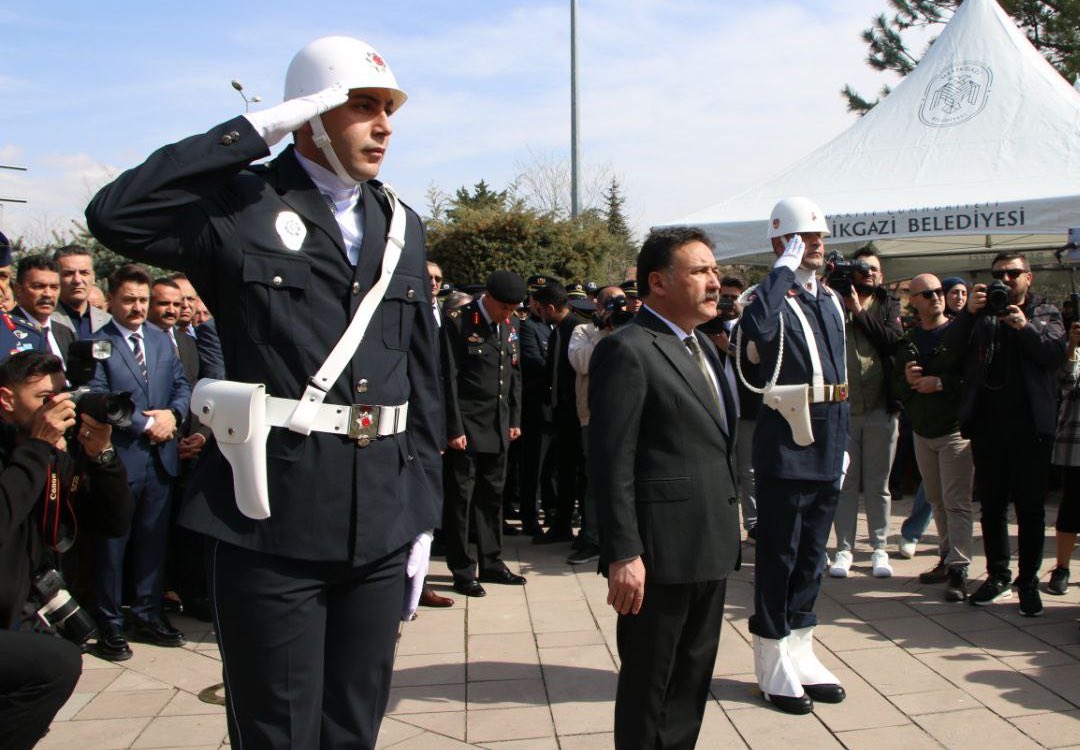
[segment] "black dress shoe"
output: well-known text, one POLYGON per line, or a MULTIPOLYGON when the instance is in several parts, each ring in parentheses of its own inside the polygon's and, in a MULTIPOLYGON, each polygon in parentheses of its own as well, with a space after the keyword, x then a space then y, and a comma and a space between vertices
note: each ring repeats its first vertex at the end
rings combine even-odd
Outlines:
POLYGON ((133 654, 123 633, 118 627, 111 625, 103 625, 100 629, 93 653, 100 658, 111 661, 124 661, 131 658, 133 654))
POLYGON ((464 595, 474 597, 481 597, 486 596, 486 592, 478 580, 473 579, 454 580, 453 586, 454 590, 464 595))
POLYGON ((138 642, 142 642, 165 647, 179 647, 185 644, 186 640, 182 632, 172 626, 163 615, 145 620, 139 619, 134 619, 131 628, 131 640, 138 642))
POLYGON ((783 712, 798 715, 803 715, 812 712, 813 708, 813 702, 808 692, 799 697, 772 695, 766 693, 763 697, 783 712))
POLYGON ((814 701, 834 704, 842 702, 846 698, 846 693, 843 687, 838 684, 818 684, 816 685, 803 685, 803 688, 807 695, 814 701))
POLYGON ((511 585, 526 585, 526 578, 512 573, 507 567, 503 566, 502 568, 481 572, 479 579, 480 581, 487 582, 511 585))
POLYGON ((543 535, 544 531, 538 522, 534 521, 524 521, 522 525, 522 533, 527 536, 536 537, 543 535))

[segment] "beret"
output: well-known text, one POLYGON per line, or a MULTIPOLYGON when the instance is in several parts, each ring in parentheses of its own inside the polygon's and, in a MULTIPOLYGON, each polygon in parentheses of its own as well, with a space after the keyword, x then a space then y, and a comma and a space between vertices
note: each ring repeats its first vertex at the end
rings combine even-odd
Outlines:
POLYGON ((507 304, 519 304, 527 295, 527 288, 524 280, 517 274, 508 270, 498 270, 491 273, 486 280, 485 287, 487 293, 500 302, 507 304))

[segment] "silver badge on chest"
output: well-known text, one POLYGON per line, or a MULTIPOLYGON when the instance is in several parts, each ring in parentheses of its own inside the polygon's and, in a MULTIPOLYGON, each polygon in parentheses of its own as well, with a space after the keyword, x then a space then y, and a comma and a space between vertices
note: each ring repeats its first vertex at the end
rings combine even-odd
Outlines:
POLYGON ((303 243, 307 233, 306 227, 300 217, 292 211, 281 211, 276 218, 275 228, 286 249, 293 251, 299 251, 303 243))

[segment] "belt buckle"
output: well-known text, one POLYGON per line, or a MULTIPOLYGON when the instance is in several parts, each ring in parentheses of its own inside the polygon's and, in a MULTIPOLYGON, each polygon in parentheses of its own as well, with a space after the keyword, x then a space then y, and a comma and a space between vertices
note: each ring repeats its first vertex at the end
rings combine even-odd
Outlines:
POLYGON ((350 407, 348 437, 356 441, 359 448, 366 447, 377 438, 381 408, 377 405, 355 404, 350 407))
POLYGON ((842 402, 847 400, 848 396, 848 387, 847 383, 833 385, 834 391, 834 397, 836 402, 842 402))

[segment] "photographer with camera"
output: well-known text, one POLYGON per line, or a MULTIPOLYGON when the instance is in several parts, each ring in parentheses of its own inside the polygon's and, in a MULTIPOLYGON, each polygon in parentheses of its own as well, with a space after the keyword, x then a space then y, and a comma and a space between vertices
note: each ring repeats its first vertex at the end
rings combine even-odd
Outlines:
POLYGON ((893 574, 886 549, 891 509, 889 478, 897 445, 899 403, 892 392, 892 358, 903 331, 898 301, 885 290, 880 259, 872 248, 866 247, 856 252, 850 265, 841 259, 827 261, 827 284, 840 294, 844 304, 846 321, 845 339, 851 420, 847 445, 850 462, 834 519, 837 552, 829 571, 832 577, 846 577, 853 562, 860 488, 864 497, 871 554, 872 575, 887 578, 893 574))
MULTIPOLYGON (((577 413, 581 428, 581 444, 588 462, 588 436, 590 413, 588 402, 589 376, 589 366, 593 351, 598 343, 617 329, 633 319, 633 313, 628 310, 627 298, 620 287, 609 286, 601 289, 596 296, 596 310, 591 324, 577 326, 573 329, 568 347, 567 358, 575 373, 575 392, 577 413)), ((586 476, 580 543, 565 561, 571 565, 584 564, 598 559, 600 550, 596 508, 591 484, 586 476)))
POLYGON ((73 690, 81 668, 79 647, 94 634, 94 619, 71 598, 59 573, 60 555, 74 544, 76 528, 106 537, 122 535, 128 528, 134 507, 125 472, 110 444, 111 427, 77 411, 72 395, 64 392, 64 373, 59 358, 41 351, 18 352, 0 365, 0 571, 0 663, 0 726, 4 727, 0 748, 31 748, 44 734, 53 717, 73 690), (68 642, 55 637, 57 630, 68 642))
POLYGON ((971 440, 975 470, 975 497, 982 505, 981 524, 989 577, 968 599, 972 604, 982 606, 1011 596, 1010 583, 1017 585, 1021 616, 1037 616, 1043 613, 1037 582, 1044 545, 1044 509, 1050 460, 1056 424, 1057 372, 1066 357, 1066 337, 1060 314, 1055 306, 1030 293, 1033 275, 1022 253, 998 253, 992 264, 992 283, 973 285, 966 310, 958 314, 947 338, 966 348, 965 387, 959 411, 962 434, 971 440), (1010 551, 1007 513, 1010 502, 1014 505, 1019 528, 1018 549, 1019 575, 1013 583, 1009 566, 1010 551))

